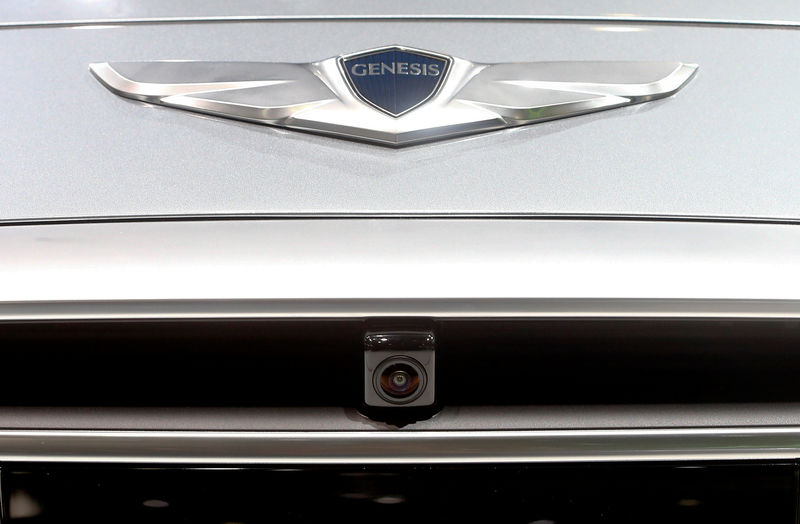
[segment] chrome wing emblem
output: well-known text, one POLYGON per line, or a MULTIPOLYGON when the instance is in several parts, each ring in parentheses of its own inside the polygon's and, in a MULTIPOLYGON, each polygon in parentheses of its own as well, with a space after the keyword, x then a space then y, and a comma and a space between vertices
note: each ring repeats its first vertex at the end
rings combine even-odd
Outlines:
POLYGON ((304 64, 249 62, 207 62, 177 61, 96 63, 89 66, 92 73, 112 92, 132 99, 224 117, 376 143, 395 147, 562 118, 649 101, 673 95, 691 79, 699 66, 677 62, 545 62, 482 64, 398 45, 304 64))

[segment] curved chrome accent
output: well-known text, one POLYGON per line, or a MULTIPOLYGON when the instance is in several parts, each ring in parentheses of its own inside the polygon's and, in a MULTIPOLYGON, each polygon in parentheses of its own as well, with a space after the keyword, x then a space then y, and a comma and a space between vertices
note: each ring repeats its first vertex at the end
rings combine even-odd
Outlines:
POLYGON ((650 101, 672 95, 686 84, 696 72, 697 65, 677 62, 543 62, 492 64, 477 64, 458 58, 401 46, 391 46, 332 58, 311 64, 170 61, 152 62, 121 62, 92 64, 89 69, 105 86, 118 95, 161 105, 253 122, 361 140, 396 147, 427 141, 540 122, 650 101), (435 56, 448 61, 446 76, 430 97, 397 115, 385 111, 363 98, 345 77, 343 62, 354 56, 376 53, 387 49, 399 49, 422 55, 435 56))
POLYGON ((767 28, 790 29, 800 28, 800 21, 790 20, 734 19, 628 16, 533 15, 493 14, 388 14, 338 15, 245 15, 182 17, 148 17, 60 20, 46 20, 19 22, 0 22, 0 29, 13 29, 91 26, 187 24, 270 22, 321 22, 350 21, 354 22, 389 21, 439 22, 490 22, 559 23, 646 24, 714 26, 750 28, 767 28))
POLYGON ((703 428, 681 429, 502 431, 321 431, 317 432, 119 431, 0 430, 0 462, 47 462, 255 464, 376 464, 601 462, 790 459, 800 459, 800 426, 770 428, 703 428))
POLYGON ((185 81, 164 82, 163 74, 170 75, 174 62, 157 62, 141 68, 136 72, 146 78, 151 75, 162 80, 161 82, 134 81, 124 76, 125 64, 119 64, 116 69, 109 64, 92 64, 91 71, 103 80, 105 86, 117 94, 143 101, 157 103, 160 98, 165 97, 212 91, 219 91, 233 89, 248 89, 288 83, 308 72, 299 67, 288 65, 283 70, 286 78, 274 80, 265 79, 257 80, 244 80, 243 76, 257 77, 260 71, 267 76, 273 72, 275 68, 268 68, 264 71, 263 63, 242 62, 229 64, 225 72, 214 71, 208 63, 191 62, 192 73, 184 67, 184 74, 203 74, 204 80, 197 82, 185 81), (234 74, 234 78, 226 78, 225 73, 234 74))

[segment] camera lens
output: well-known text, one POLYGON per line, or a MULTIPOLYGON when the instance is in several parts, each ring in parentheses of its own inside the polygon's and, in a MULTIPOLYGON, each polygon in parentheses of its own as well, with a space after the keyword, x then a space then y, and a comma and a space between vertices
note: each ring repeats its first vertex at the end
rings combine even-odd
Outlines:
POLYGON ((422 393, 425 383, 425 378, 423 369, 419 363, 408 357, 393 357, 383 362, 376 371, 378 391, 386 400, 397 403, 404 403, 412 401, 422 393))
POLYGON ((401 363, 397 363, 387 367, 383 372, 380 379, 381 387, 385 393, 393 397, 402 398, 413 394, 419 386, 420 381, 418 373, 411 366, 401 363))

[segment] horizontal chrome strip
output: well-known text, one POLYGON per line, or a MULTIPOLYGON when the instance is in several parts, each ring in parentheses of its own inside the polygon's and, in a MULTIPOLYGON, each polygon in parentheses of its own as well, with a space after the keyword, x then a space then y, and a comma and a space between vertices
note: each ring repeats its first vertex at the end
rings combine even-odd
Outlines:
POLYGON ((531 318, 688 319, 800 319, 800 300, 682 300, 608 299, 326 299, 276 300, 139 300, 52 302, 0 302, 0 321, 44 321, 156 319, 160 320, 217 319, 352 319, 372 317, 421 317, 443 319, 474 318, 531 318))
POLYGON ((773 428, 528 431, 453 431, 449 432, 407 431, 288 432, 116 431, 0 431, 0 461, 48 462, 244 464, 384 464, 407 463, 502 463, 671 461, 770 459, 800 459, 800 426, 773 428))
POLYGON ((580 220, 350 220, 284 220, 141 222, 0 227, 0 320, 103 318, 254 318, 399 316, 466 317, 579 317, 800 318, 800 281, 797 277, 797 262, 800 258, 800 228, 791 225, 580 220))
POLYGON ((102 19, 50 20, 0 23, 0 29, 10 29, 118 25, 146 25, 163 24, 269 22, 333 22, 337 21, 354 22, 388 21, 437 22, 464 22, 579 23, 624 24, 656 24, 736 27, 793 29, 800 28, 800 21, 782 20, 755 20, 657 17, 537 15, 485 14, 396 14, 332 15, 253 15, 231 16, 173 17, 114 18, 102 19))
POLYGON ((410 219, 419 220, 526 220, 549 221, 616 221, 661 222, 732 223, 741 224, 800 225, 800 219, 788 217, 770 217, 723 215, 673 215, 621 214, 572 214, 471 212, 467 213, 445 213, 431 212, 419 213, 361 212, 333 213, 319 212, 321 213, 216 214, 134 215, 59 216, 0 219, 0 227, 51 225, 160 222, 265 221, 351 220, 355 219, 384 220, 410 219))
MULTIPOLYGON (((586 405, 566 405, 444 406, 435 417, 406 426, 403 430, 435 432, 478 431, 618 430, 688 428, 787 427, 800 425, 800 402, 763 402, 753 403, 586 405)), ((331 406, 306 407, 152 407, 86 406, 67 407, 23 406, 0 406, 0 430, 125 431, 171 431, 264 432, 285 431, 300 432, 383 431, 397 429, 390 425, 369 420, 354 409, 331 406)))

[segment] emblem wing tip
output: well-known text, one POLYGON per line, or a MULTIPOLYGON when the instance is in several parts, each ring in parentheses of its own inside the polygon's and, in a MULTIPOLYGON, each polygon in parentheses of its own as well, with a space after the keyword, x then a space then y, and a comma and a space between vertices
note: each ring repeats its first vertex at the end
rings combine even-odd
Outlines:
POLYGON ((669 62, 534 62, 490 65, 477 75, 457 94, 457 98, 489 109, 501 115, 513 126, 587 113, 664 98, 673 95, 687 84, 696 73, 699 66, 693 63, 669 62))
POLYGON ((695 75, 699 69, 699 65, 694 63, 687 63, 679 62, 677 67, 668 75, 649 85, 643 86, 642 93, 637 93, 631 97, 633 103, 644 102, 668 97, 673 95, 683 88, 695 75))
POLYGON ((147 101, 147 97, 138 93, 136 87, 136 83, 124 77, 114 68, 112 63, 108 62, 99 62, 89 64, 89 70, 94 77, 105 87, 117 95, 129 98, 147 101))
POLYGON ((91 74, 100 81, 103 85, 107 85, 104 79, 104 71, 108 66, 108 62, 99 62, 97 63, 91 63, 88 68, 91 74))
POLYGON ((698 71, 700 67, 698 63, 682 63, 682 68, 688 73, 684 82, 684 84, 690 80, 698 71))

